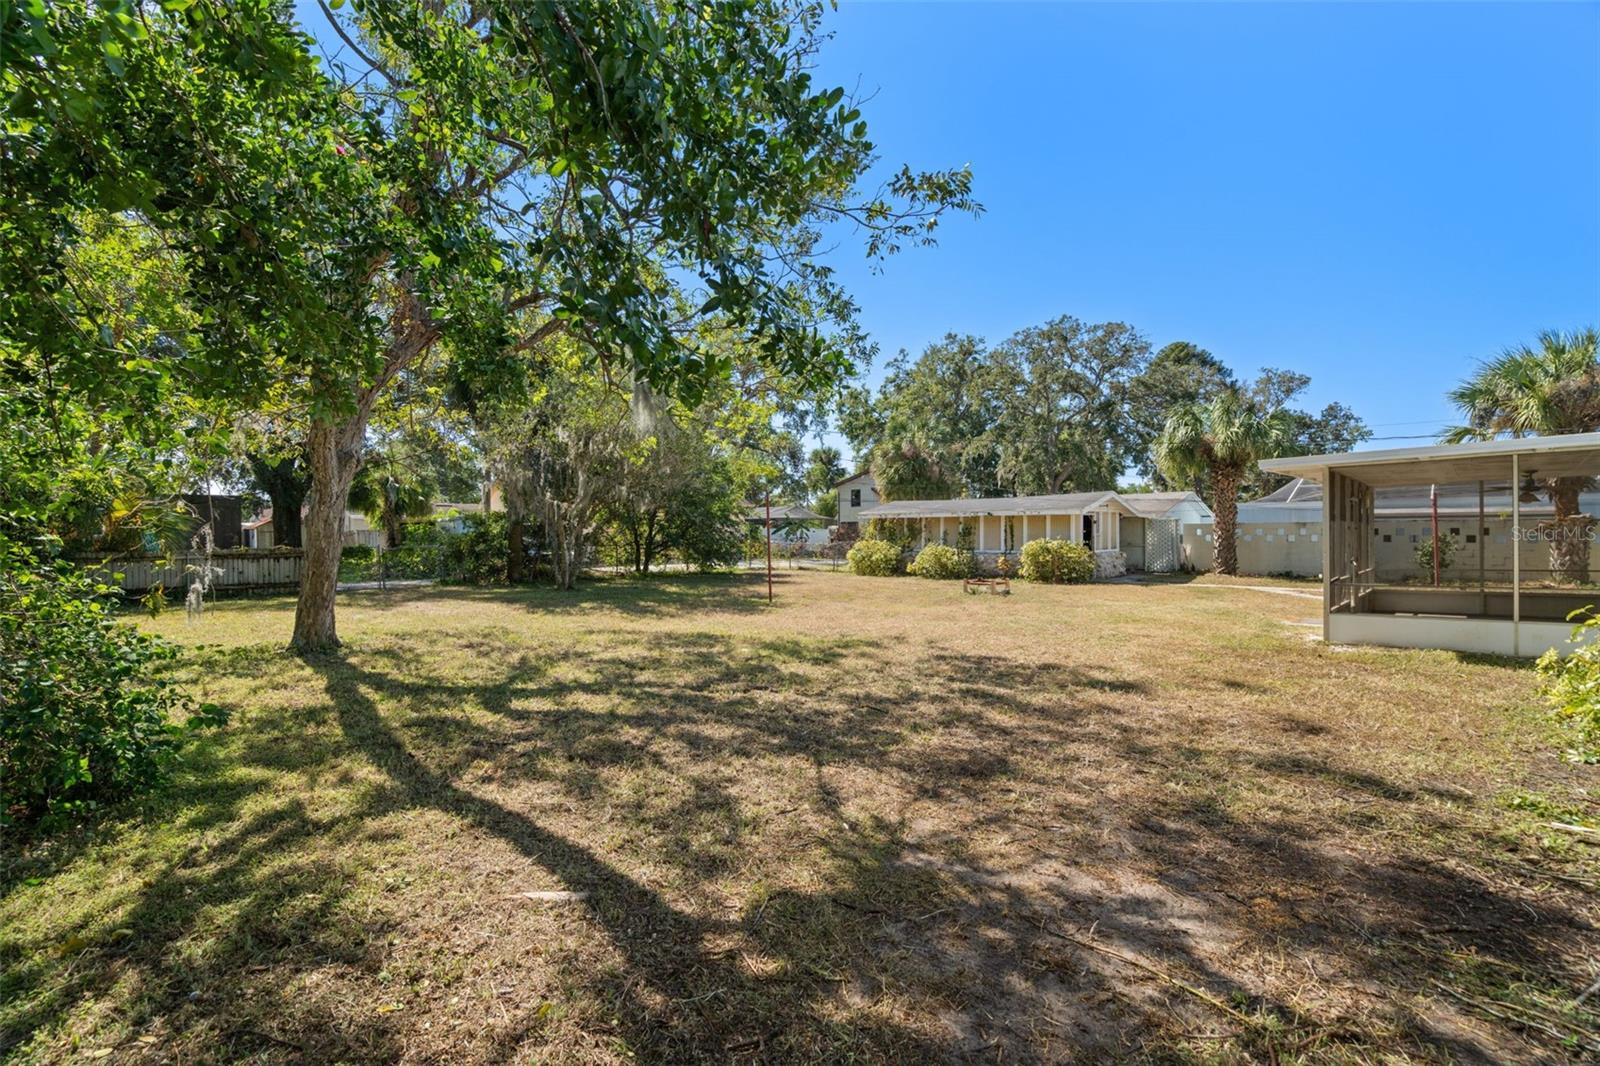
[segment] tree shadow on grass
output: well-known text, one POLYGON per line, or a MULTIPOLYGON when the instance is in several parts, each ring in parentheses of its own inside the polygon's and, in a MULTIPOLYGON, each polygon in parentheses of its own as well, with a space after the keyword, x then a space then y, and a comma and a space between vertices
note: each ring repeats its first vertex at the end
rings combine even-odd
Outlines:
MULTIPOLYGON (((471 585, 413 586, 384 590, 363 590, 341 593, 341 601, 354 605, 392 607, 443 599, 469 603, 502 604, 557 616, 607 612, 647 618, 706 614, 712 612, 748 614, 768 609, 765 577, 742 574, 674 574, 641 577, 629 575, 585 578, 575 590, 562 590, 540 584, 480 586, 471 585)), ((794 578, 775 573, 774 586, 780 590, 794 578)))
MULTIPOLYGON (((144 1055, 217 1060, 255 1058, 393 1060, 401 1051, 392 1034, 295 996, 295 983, 312 975, 369 971, 384 926, 349 912, 344 901, 357 873, 305 845, 355 828, 364 815, 324 816, 309 812, 300 798, 272 799, 268 775, 254 773, 249 744, 237 764, 208 751, 192 755, 175 786, 145 803, 142 816, 87 830, 83 847, 16 858, 4 895, 34 887, 29 882, 62 873, 81 854, 112 838, 174 832, 188 841, 182 849, 132 848, 160 859, 135 866, 118 886, 80 885, 76 891, 93 899, 69 926, 50 929, 51 941, 6 937, 0 958, 3 968, 0 1054, 43 1039, 35 1052, 48 1059, 62 1056, 60 1041, 84 1008, 117 1003, 115 1022, 95 1038, 119 1040, 118 1061, 141 1061, 144 1055), (284 978, 269 985, 249 980, 252 972, 269 968, 284 978)), ((94 1058, 112 1047, 89 1044, 81 1052, 94 1058)))
MULTIPOLYGON (((759 1051, 804 1040, 792 1030, 818 1027, 818 1021, 808 1016, 809 989, 776 990, 706 945, 707 936, 727 930, 675 908, 658 893, 587 848, 547 828, 528 815, 461 786, 420 759, 385 719, 372 693, 393 691, 394 681, 339 657, 307 660, 323 678, 344 738, 387 776, 396 788, 392 801, 404 806, 434 809, 477 828, 506 843, 570 890, 583 894, 581 903, 623 960, 623 972, 600 978, 602 996, 614 1005, 629 1049, 657 1061, 717 1060, 737 1051, 759 1051)), ((861 1021, 852 1038, 862 1046, 908 1059, 932 1056, 938 1051, 915 1032, 895 1028, 890 1023, 861 1021)), ((699 782, 699 804, 721 809, 735 802, 705 782, 699 782)))
MULTIPOLYGON (((1575 981, 1570 947, 1596 933, 1565 894, 1536 903, 1398 841, 1352 852, 1315 799, 1288 813, 1243 814, 1222 796, 1230 781, 1255 778, 1404 813, 1440 798, 1339 761, 1331 736, 1290 757, 1252 752, 1236 736, 1172 715, 1149 685, 1099 663, 1033 663, 962 653, 886 654, 865 641, 611 630, 574 662, 565 649, 474 651, 469 667, 446 669, 408 641, 372 641, 344 656, 305 659, 326 701, 254 721, 237 741, 235 778, 208 794, 216 764, 190 779, 174 808, 198 840, 185 854, 142 872, 113 928, 86 923, 82 962, 12 1016, 18 1039, 133 980, 144 987, 129 1024, 174 1035, 178 1047, 275 1061, 389 1061, 429 1047, 412 1015, 380 1012, 395 913, 355 909, 355 889, 378 875, 305 848, 310 841, 382 843, 398 817, 464 825, 517 857, 507 888, 545 884, 587 894, 574 912, 608 949, 603 963, 533 939, 515 948, 538 955, 605 1012, 572 1023, 591 1044, 555 1044, 556 1052, 580 1059, 610 1038, 643 1061, 1176 1060, 1227 1044, 1246 1060, 1281 1053, 1369 1058, 1401 1038, 1424 1056, 1490 1061, 1497 1049, 1413 1009, 1451 952, 1575 981), (1275 952, 1303 958, 1347 999, 1325 1006, 1266 981, 1252 959, 1275 952), (738 863, 746 823, 773 834, 744 904, 729 907, 716 886, 738 863), (351 775, 351 761, 372 778, 343 807, 311 810, 320 780, 351 775), (601 801, 645 833, 638 857, 613 858, 601 801), (556 794, 582 806, 593 830, 537 816, 528 794, 556 794), (755 767, 783 778, 779 811, 732 776, 755 767), (1175 984, 1085 943, 1140 960, 1245 1015, 1245 1022, 1175 984), (632 800, 614 788, 619 771, 645 777, 665 795, 632 800), (312 787, 282 798, 268 788, 272 773, 293 771, 312 787), (821 865, 796 882, 781 876, 800 860, 821 865), (246 979, 254 966, 268 967, 270 984, 246 979)), ((546 1003, 520 998, 472 1049, 479 1062, 548 1053, 546 1003)), ((8 946, 6 993, 45 985, 44 944, 8 946)), ((267 659, 217 653, 240 677, 270 675, 267 659)), ((495 913, 493 887, 476 884, 474 902, 495 913)), ((430 1023, 453 1014, 428 991, 430 1023)))

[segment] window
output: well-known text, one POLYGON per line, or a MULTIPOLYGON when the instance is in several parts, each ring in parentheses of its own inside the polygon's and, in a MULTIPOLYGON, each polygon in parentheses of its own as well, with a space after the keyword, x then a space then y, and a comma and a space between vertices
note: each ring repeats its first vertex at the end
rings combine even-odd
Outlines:
POLYGON ((861 489, 852 489, 850 492, 850 507, 861 507, 861 489))

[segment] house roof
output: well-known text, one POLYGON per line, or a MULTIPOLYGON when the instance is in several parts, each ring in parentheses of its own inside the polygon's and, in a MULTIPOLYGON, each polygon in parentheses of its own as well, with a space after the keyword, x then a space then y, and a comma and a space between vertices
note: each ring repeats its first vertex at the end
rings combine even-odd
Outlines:
MULTIPOLYGON (((1241 521, 1281 520, 1274 515, 1307 517, 1320 515, 1323 501, 1323 486, 1298 478, 1268 496, 1239 504, 1241 521)), ((1434 509, 1427 487, 1388 487, 1374 490, 1374 515, 1385 518, 1428 517, 1434 509)), ((1437 502, 1439 516, 1476 516, 1481 505, 1476 487, 1440 486, 1437 502)), ((1481 508, 1488 517, 1508 514, 1512 509, 1509 481, 1503 478, 1496 481, 1487 481, 1481 508)), ((1553 513, 1553 505, 1545 491, 1540 489, 1538 501, 1519 504, 1524 514, 1553 513)), ((1580 510, 1591 514, 1600 513, 1600 493, 1585 492, 1580 494, 1580 510)))
POLYGON ((869 478, 871 475, 870 470, 862 470, 850 475, 832 484, 829 489, 837 489, 851 482, 864 478, 869 478))
POLYGON ((1080 513, 1092 510, 1108 502, 1116 504, 1129 513, 1134 513, 1114 491, 1012 497, 946 499, 942 500, 913 500, 885 502, 861 509, 861 518, 911 518, 970 517, 986 515, 1035 515, 1080 513))
POLYGON ((1191 491, 1170 491, 1166 492, 1119 493, 1117 498, 1137 516, 1147 518, 1159 518, 1167 515, 1173 510, 1186 503, 1196 504, 1209 513, 1209 509, 1198 495, 1191 491))
POLYGON ((1297 477, 1270 494, 1248 502, 1252 504, 1287 504, 1314 503, 1320 505, 1322 498, 1322 486, 1316 482, 1297 477))
MULTIPOLYGON (((779 504, 771 507, 771 516, 774 521, 789 521, 793 522, 812 521, 828 521, 825 517, 801 505, 795 504, 779 504)), ((746 518, 750 521, 765 521, 767 514, 765 506, 758 504, 747 504, 746 518)))
POLYGON ((1517 456, 1521 472, 1545 478, 1564 476, 1592 476, 1600 472, 1600 433, 1590 433, 1502 439, 1463 444, 1387 449, 1262 460, 1259 467, 1266 472, 1320 481, 1328 470, 1340 472, 1371 486, 1409 486, 1503 480, 1509 476, 1512 456, 1517 456))

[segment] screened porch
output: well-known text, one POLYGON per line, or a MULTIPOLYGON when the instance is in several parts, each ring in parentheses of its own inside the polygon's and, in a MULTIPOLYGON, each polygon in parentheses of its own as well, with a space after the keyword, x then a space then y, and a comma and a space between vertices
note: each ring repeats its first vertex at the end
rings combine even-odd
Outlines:
POLYGON ((1600 602, 1595 553, 1597 498, 1593 490, 1600 472, 1600 433, 1273 460, 1261 464, 1268 471, 1323 483, 1324 631, 1329 642, 1381 644, 1531 656, 1566 643, 1571 627, 1568 616, 1600 602))

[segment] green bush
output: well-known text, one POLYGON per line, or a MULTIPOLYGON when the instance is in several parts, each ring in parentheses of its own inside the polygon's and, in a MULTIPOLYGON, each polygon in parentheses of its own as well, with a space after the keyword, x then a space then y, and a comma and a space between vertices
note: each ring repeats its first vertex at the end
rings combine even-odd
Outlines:
POLYGON ((463 515, 461 533, 443 533, 439 578, 443 581, 472 584, 492 584, 506 582, 508 551, 507 516, 501 512, 463 515))
POLYGON ((400 545, 383 553, 382 566, 387 577, 395 579, 430 578, 448 583, 488 584, 505 582, 508 551, 507 520, 503 513, 460 515, 461 532, 452 531, 431 520, 406 523, 404 539, 400 545))
POLYGON ((101 804, 153 789, 164 781, 187 734, 196 729, 221 724, 225 716, 213 705, 196 706, 169 682, 154 676, 158 664, 175 657, 175 648, 115 619, 111 599, 116 593, 73 567, 41 565, 14 548, 7 552, 0 575, 0 825, 42 823, 47 826, 84 814, 101 804))
POLYGON ((1585 617, 1574 627, 1572 642, 1581 645, 1570 655, 1564 657, 1555 649, 1548 650, 1536 663, 1542 679, 1540 693, 1551 703, 1553 716, 1572 733, 1575 742, 1568 755, 1576 760, 1588 762, 1600 761, 1600 615, 1594 615, 1592 607, 1573 613, 1572 618, 1585 617))
MULTIPOLYGON (((1431 535, 1419 542, 1413 554, 1416 566, 1428 576, 1433 573, 1435 540, 1431 535)), ((1458 546, 1454 538, 1442 534, 1438 539, 1439 561, 1440 571, 1447 570, 1453 565, 1458 546)))
POLYGON ((887 541, 875 539, 861 539, 848 550, 847 559, 853 573, 868 576, 892 576, 900 571, 901 547, 887 541))
POLYGON ((925 546, 906 570, 915 576, 933 579, 953 579, 968 577, 972 571, 972 557, 946 545, 936 543, 925 546))
POLYGON ((1027 542, 1021 550, 1020 576, 1026 580, 1047 583, 1077 583, 1089 581, 1094 575, 1095 561, 1093 552, 1086 546, 1058 539, 1040 539, 1027 542))

